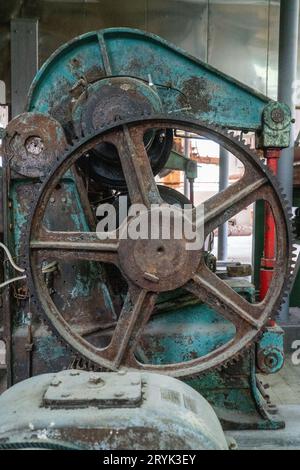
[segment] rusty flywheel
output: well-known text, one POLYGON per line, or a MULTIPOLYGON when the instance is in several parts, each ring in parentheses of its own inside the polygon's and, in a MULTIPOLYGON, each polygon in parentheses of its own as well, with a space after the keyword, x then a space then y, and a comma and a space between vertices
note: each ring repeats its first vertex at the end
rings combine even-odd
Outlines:
MULTIPOLYGON (((79 355, 99 367, 110 370, 125 368, 144 369, 181 378, 194 376, 211 369, 228 363, 252 344, 269 318, 277 313, 289 285, 291 266, 291 236, 289 218, 284 199, 280 193, 276 179, 254 153, 240 141, 225 131, 206 123, 202 123, 181 117, 143 116, 141 120, 119 121, 74 143, 58 161, 44 182, 34 203, 28 233, 28 251, 26 266, 33 300, 53 331, 79 355), (94 232, 63 232, 46 230, 42 223, 45 210, 53 190, 67 170, 85 153, 102 143, 114 144, 118 151, 131 202, 143 204, 148 210, 138 215, 140 224, 147 224, 154 203, 168 213, 169 207, 162 200, 158 190, 144 145, 143 136, 151 129, 179 129, 204 136, 223 146, 239 159, 244 165, 244 176, 237 182, 204 203, 204 237, 208 236, 212 231, 246 207, 259 200, 266 200, 272 209, 277 229, 276 263, 272 282, 268 294, 262 303, 251 304, 233 290, 205 265, 203 249, 187 252, 184 241, 175 239, 141 240, 121 239, 120 228, 101 241, 94 232), (80 259, 113 264, 118 267, 128 284, 128 293, 107 347, 99 348, 90 343, 67 324, 53 301, 43 280, 40 259, 48 256, 67 259, 80 259), (186 362, 160 365, 142 364, 134 354, 143 330, 152 314, 158 294, 178 288, 178 286, 191 293, 235 325, 235 338, 210 353, 186 362)), ((136 219, 128 219, 126 223, 131 224, 136 219)), ((182 213, 179 209, 177 217, 182 218, 182 213)))

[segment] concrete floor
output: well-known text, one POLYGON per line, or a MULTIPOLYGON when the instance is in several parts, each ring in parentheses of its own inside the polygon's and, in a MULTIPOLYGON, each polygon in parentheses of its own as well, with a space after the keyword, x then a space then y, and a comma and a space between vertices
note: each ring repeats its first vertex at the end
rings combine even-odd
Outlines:
POLYGON ((282 370, 276 374, 267 376, 261 375, 258 376, 264 385, 270 386, 266 391, 270 397, 271 401, 278 406, 279 413, 287 425, 284 430, 270 431, 243 431, 233 432, 231 431, 227 433, 228 437, 235 439, 239 449, 262 450, 300 450, 300 365, 294 365, 291 356, 288 356, 282 370))
MULTIPOLYGON (((285 364, 283 368, 279 373, 272 375, 267 376, 259 375, 259 377, 263 384, 267 384, 270 386, 267 390, 268 395, 273 403, 279 405, 300 405, 300 365, 294 365, 290 355, 286 359, 285 364)), ((300 421, 299 424, 300 427, 300 421)))
POLYGON ((279 405, 279 412, 286 424, 286 429, 274 431, 231 431, 226 433, 227 437, 236 441, 238 450, 300 450, 300 405, 279 405))

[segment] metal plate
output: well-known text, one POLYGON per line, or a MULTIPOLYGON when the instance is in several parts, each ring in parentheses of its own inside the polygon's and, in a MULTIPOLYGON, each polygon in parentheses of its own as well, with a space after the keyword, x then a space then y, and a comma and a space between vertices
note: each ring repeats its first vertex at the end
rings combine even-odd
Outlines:
POLYGON ((123 375, 122 372, 118 373, 90 373, 83 371, 73 370, 67 375, 56 377, 53 379, 44 396, 43 401, 43 406, 54 408, 70 408, 94 406, 101 408, 118 407, 138 407, 142 400, 142 392, 141 377, 139 373, 128 373, 123 375))

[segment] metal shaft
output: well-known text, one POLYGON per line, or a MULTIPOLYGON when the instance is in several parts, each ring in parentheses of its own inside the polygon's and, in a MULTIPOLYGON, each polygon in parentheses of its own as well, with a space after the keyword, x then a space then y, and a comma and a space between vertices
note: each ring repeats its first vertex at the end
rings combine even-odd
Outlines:
MULTIPOLYGON (((295 118, 295 104, 293 100, 294 89, 296 81, 297 63, 298 35, 299 7, 299 0, 281 0, 280 5, 280 25, 279 48, 279 63, 278 86, 278 100, 288 105, 291 109, 292 117, 295 118)), ((290 147, 282 151, 278 167, 278 178, 291 205, 293 202, 293 173, 294 151, 294 142, 295 138, 294 129, 292 128, 291 135, 290 147)), ((280 320, 285 323, 288 320, 289 310, 289 305, 287 301, 282 310, 280 316, 280 320)))
POLYGON ((11 95, 11 113, 13 118, 24 111, 30 86, 33 79, 38 70, 38 19, 20 18, 16 18, 11 21, 11 95))
MULTIPOLYGON (((228 187, 229 179, 229 152, 221 146, 219 154, 220 158, 219 173, 219 190, 220 192, 224 190, 228 187)), ((218 228, 218 260, 222 261, 226 261, 228 256, 228 222, 218 228)))
MULTIPOLYGON (((184 153, 185 157, 190 158, 190 148, 189 143, 190 145, 190 141, 187 137, 187 134, 184 140, 184 153)), ((184 176, 184 194, 188 199, 190 194, 189 187, 189 182, 187 177, 185 173, 184 176)))
MULTIPOLYGON (((276 261, 276 228, 272 210, 267 201, 265 204, 265 211, 264 242, 264 250, 263 257, 261 261, 260 286, 260 300, 263 300, 266 296, 273 278, 274 268, 276 261)), ((277 174, 278 168, 278 162, 280 155, 280 151, 277 149, 266 149, 265 156, 268 168, 275 174, 277 174)))

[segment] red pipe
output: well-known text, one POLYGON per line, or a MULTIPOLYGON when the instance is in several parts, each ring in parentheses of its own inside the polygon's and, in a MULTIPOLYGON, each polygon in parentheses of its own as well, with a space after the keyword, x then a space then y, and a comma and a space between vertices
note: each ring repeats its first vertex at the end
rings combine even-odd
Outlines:
MULTIPOLYGON (((272 211, 268 203, 265 203, 265 220, 264 243, 264 253, 261 261, 260 282, 260 300, 264 299, 269 289, 272 280, 276 254, 276 227, 272 211)), ((264 152, 268 167, 276 176, 278 167, 278 161, 280 157, 280 149, 268 149, 264 152)))

